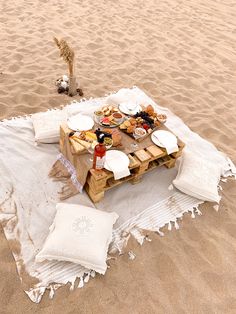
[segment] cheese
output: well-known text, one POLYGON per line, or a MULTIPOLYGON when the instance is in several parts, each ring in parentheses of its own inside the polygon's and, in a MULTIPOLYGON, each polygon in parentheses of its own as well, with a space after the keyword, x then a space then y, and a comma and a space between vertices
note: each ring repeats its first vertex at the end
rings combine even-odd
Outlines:
POLYGON ((80 153, 84 151, 85 149, 85 147, 83 146, 74 139, 70 138, 70 141, 75 152, 76 153, 80 153))
POLYGON ((77 143, 83 147, 84 150, 84 148, 89 149, 91 145, 91 144, 86 141, 82 140, 77 137, 72 136, 72 139, 77 142, 77 143))
POLYGON ((89 131, 85 133, 85 139, 88 141, 92 141, 97 140, 97 137, 95 133, 91 132, 90 133, 89 131))

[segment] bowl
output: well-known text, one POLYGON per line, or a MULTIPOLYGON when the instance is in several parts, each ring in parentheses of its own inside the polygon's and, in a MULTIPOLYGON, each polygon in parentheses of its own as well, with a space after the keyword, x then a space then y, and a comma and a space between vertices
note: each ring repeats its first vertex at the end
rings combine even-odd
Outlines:
POLYGON ((106 148, 107 149, 111 148, 113 144, 113 142, 112 138, 108 137, 104 137, 104 144, 106 148))
POLYGON ((121 123, 123 119, 123 115, 122 114, 118 112, 114 112, 112 115, 113 118, 116 123, 119 124, 121 123))
POLYGON ((161 114, 157 115, 157 120, 162 123, 165 123, 167 119, 167 116, 164 114, 161 114))
POLYGON ((135 128, 135 129, 133 133, 134 138, 137 139, 144 137, 147 133, 145 129, 143 128, 135 128))
POLYGON ((94 114, 94 120, 96 123, 100 123, 100 122, 103 117, 103 115, 102 111, 98 110, 100 111, 95 111, 94 114))

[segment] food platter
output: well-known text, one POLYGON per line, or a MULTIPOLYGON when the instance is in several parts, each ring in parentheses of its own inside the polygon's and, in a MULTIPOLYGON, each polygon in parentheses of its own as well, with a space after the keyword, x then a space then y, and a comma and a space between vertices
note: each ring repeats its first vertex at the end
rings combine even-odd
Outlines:
POLYGON ((124 117, 120 123, 115 123, 107 120, 106 119, 107 123, 99 122, 98 124, 101 126, 111 128, 115 128, 119 126, 124 120, 124 117))
POLYGON ((156 113, 153 107, 154 106, 148 105, 147 107, 132 117, 126 118, 126 119, 119 127, 121 131, 122 131, 136 140, 140 142, 141 141, 147 137, 151 133, 159 128, 163 122, 165 122, 167 117, 164 115, 160 115, 156 113), (161 120, 160 122, 159 118, 160 116, 161 120))
POLYGON ((113 106, 107 106, 105 105, 100 109, 94 112, 94 118, 95 122, 104 127, 113 128, 117 127, 123 122, 125 117, 124 116, 119 110, 117 107, 113 106))

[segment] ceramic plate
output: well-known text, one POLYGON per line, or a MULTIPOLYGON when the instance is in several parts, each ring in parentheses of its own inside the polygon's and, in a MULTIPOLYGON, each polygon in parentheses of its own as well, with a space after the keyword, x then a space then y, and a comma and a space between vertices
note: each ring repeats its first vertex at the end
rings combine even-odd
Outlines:
POLYGON ((106 157, 104 167, 106 170, 111 171, 111 170, 108 165, 107 160, 109 163, 109 160, 114 159, 118 160, 117 161, 117 163, 122 163, 126 165, 128 167, 130 162, 128 156, 124 153, 120 151, 116 150, 110 150, 106 152, 106 157))
POLYGON ((124 116, 120 121, 120 122, 116 124, 112 124, 108 125, 104 124, 101 122, 97 123, 100 125, 106 128, 113 128, 117 127, 121 124, 122 124, 124 120, 124 116))
POLYGON ((74 116, 69 118, 67 121, 68 127, 73 130, 76 131, 87 131, 92 129, 94 124, 94 122, 92 118, 88 116, 80 114, 78 114, 74 116))
POLYGON ((158 130, 156 131, 155 131, 151 134, 151 138, 154 143, 158 146, 164 148, 165 148, 165 144, 164 146, 158 139, 158 135, 159 135, 164 137, 165 135, 166 140, 170 142, 170 143, 177 144, 177 140, 176 136, 172 133, 168 131, 162 130, 158 130))
POLYGON ((139 112, 142 111, 142 107, 138 104, 125 102, 119 105, 119 110, 125 114, 130 115, 134 115, 139 112))

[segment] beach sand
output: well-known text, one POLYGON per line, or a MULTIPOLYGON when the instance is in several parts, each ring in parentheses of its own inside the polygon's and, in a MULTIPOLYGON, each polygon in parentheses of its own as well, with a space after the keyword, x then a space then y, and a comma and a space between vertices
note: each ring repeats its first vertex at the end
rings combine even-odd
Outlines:
MULTIPOLYGON (((66 38, 76 53, 76 73, 86 98, 101 96, 121 88, 136 85, 142 89, 159 104, 167 107, 182 118, 191 129, 216 145, 218 149, 225 151, 236 163, 236 132, 235 121, 236 103, 236 4, 231 0, 198 0, 180 1, 176 0, 156 1, 124 0, 78 1, 72 0, 56 1, 2 0, 0 14, 0 57, 0 116, 4 118, 41 111, 56 106, 64 105, 73 99, 56 93, 55 80, 67 70, 53 41, 53 36, 66 38)), ((236 313, 236 183, 230 180, 224 186, 223 197, 219 212, 215 211, 209 203, 200 207, 204 215, 193 219, 187 214, 180 223, 180 230, 166 231, 164 238, 152 233, 152 241, 140 247, 135 243, 129 243, 137 257, 132 262, 125 255, 114 261, 104 277, 98 276, 83 288, 70 292, 68 285, 58 290, 53 300, 49 300, 47 293, 39 305, 33 304, 23 291, 16 270, 15 263, 2 230, 0 236, 0 314, 31 313, 163 313, 167 314, 236 313)))

